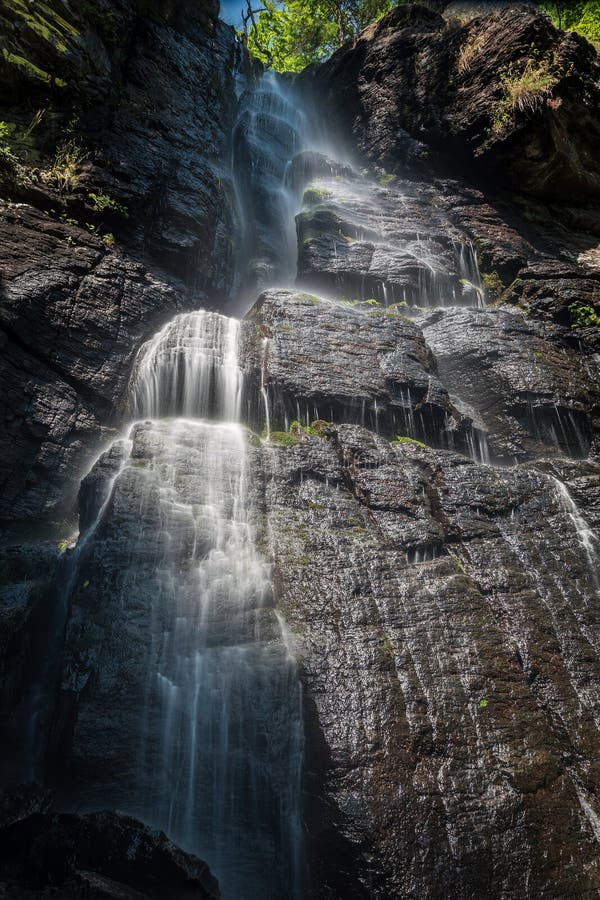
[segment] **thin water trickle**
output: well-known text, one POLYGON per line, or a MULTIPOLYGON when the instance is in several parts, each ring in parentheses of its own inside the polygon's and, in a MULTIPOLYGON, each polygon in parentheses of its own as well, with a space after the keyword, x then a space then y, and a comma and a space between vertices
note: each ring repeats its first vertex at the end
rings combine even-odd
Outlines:
POLYGON ((54 711, 54 691, 61 663, 61 653, 72 594, 82 565, 96 533, 103 520, 118 475, 123 468, 131 449, 131 441, 126 438, 120 438, 113 442, 112 449, 117 451, 120 461, 114 474, 105 485, 94 519, 83 530, 73 548, 67 549, 61 561, 52 602, 48 604, 48 618, 43 629, 43 645, 35 656, 31 672, 30 686, 24 699, 25 715, 24 753, 23 768, 26 781, 42 783, 47 745, 48 724, 54 711))
POLYGON ((562 507, 569 517, 575 529, 577 537, 587 556, 594 579, 597 581, 600 556, 597 537, 582 515, 577 505, 573 499, 565 483, 551 474, 550 477, 557 490, 562 507))

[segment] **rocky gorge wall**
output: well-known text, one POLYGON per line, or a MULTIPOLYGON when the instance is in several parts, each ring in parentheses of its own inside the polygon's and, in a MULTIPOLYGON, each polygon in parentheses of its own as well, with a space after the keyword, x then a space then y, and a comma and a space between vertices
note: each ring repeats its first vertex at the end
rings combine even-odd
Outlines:
POLYGON ((44 5, 4 4, 0 14, 3 48, 0 68, 4 138, 0 177, 2 269, 1 340, 2 429, 0 512, 5 538, 0 552, 3 588, 2 633, 2 709, 7 716, 21 695, 33 648, 32 635, 43 625, 58 561, 56 545, 68 538, 75 524, 77 485, 100 447, 113 437, 121 423, 131 366, 139 345, 178 310, 225 303, 233 278, 233 204, 229 162, 230 138, 236 104, 234 85, 235 44, 233 31, 216 20, 218 4, 123 3, 55 4, 44 5))
MULTIPOLYGON (((598 461, 597 193, 595 168, 598 62, 589 46, 529 12, 502 14, 459 27, 416 5, 393 13, 301 82, 317 92, 362 156, 352 167, 314 156, 301 159, 305 189, 299 215, 297 288, 263 291, 243 321, 240 351, 248 425, 261 434, 269 409, 271 440, 251 436, 252 486, 260 549, 273 565, 274 602, 294 635, 302 679, 305 729, 304 818, 310 875, 306 895, 323 898, 593 896, 598 888, 598 543, 600 472, 598 461), (486 115, 502 94, 500 72, 524 55, 534 40, 567 72, 542 107, 490 137, 486 115), (457 63, 464 47, 476 47, 466 72, 457 63)), ((129 52, 106 50, 119 74, 118 100, 104 94, 109 122, 90 126, 97 148, 70 192, 19 181, 6 187, 5 366, 7 390, 6 517, 20 519, 22 535, 4 542, 5 720, 11 733, 37 626, 48 600, 43 590, 58 556, 56 528, 37 538, 30 523, 59 516, 64 497, 73 497, 88 450, 113 435, 136 351, 176 310, 225 304, 232 284, 233 205, 223 161, 235 110, 232 33, 208 19, 183 27, 166 6, 159 17, 118 6, 129 52), (90 193, 114 198, 129 215, 94 213, 90 193), (118 247, 103 238, 110 223, 118 247)), ((119 587, 128 563, 125 535, 139 528, 135 494, 126 485, 142 476, 153 449, 141 439, 128 477, 107 504, 74 587, 59 671, 59 702, 49 738, 50 779, 94 807, 103 795, 127 790, 145 619, 142 601, 123 606, 119 587)), ((89 526, 122 459, 116 449, 101 457, 80 492, 82 523, 89 526)), ((97 823, 82 821, 83 844, 97 823)), ((75 825, 54 821, 59 837, 75 825)))

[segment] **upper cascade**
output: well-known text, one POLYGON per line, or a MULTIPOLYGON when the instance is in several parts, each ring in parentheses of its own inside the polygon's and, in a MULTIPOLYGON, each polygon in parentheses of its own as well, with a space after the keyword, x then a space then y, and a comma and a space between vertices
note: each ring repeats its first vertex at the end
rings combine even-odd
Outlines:
POLYGON ((299 206, 299 198, 289 176, 292 159, 308 147, 310 132, 309 117, 298 101, 291 86, 275 73, 266 71, 261 77, 256 87, 245 92, 240 99, 239 111, 233 135, 233 167, 241 225, 240 232, 242 244, 239 249, 238 268, 240 275, 240 289, 243 295, 255 293, 257 289, 275 284, 288 285, 296 274, 297 243, 294 218, 299 206))
POLYGON ((132 407, 135 418, 185 417, 190 418, 215 418, 230 422, 239 420, 243 378, 238 362, 239 321, 210 311, 200 310, 176 316, 139 350, 132 383, 132 407))

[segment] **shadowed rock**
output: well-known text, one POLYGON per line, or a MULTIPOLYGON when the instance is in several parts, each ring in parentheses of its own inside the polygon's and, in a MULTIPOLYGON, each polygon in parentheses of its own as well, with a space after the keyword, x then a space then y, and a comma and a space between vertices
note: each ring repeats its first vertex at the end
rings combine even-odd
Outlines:
POLYGON ((66 900, 77 897, 89 897, 95 900, 163 900, 167 897, 177 900, 216 900, 219 896, 218 885, 204 862, 180 850, 160 832, 151 830, 134 819, 112 812, 106 811, 86 815, 37 813, 1 829, 0 866, 0 887, 5 897, 26 900, 30 898, 56 897, 66 900))
POLYGON ((458 27, 449 26, 441 15, 422 6, 409 4, 398 8, 364 31, 354 43, 346 45, 314 73, 318 93, 344 129, 350 129, 362 152, 388 166, 418 162, 420 152, 417 143, 430 148, 446 165, 473 167, 518 190, 554 198, 587 200, 600 197, 600 173, 596 150, 600 137, 600 67, 595 49, 579 35, 557 31, 545 15, 508 3, 507 8, 458 27), (513 106, 503 78, 521 78, 529 58, 532 69, 548 76, 538 78, 524 102, 513 106))

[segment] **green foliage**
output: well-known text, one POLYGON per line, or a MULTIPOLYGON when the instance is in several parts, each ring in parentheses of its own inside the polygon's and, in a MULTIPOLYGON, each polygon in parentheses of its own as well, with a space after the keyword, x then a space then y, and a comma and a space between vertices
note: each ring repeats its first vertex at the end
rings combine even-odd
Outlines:
POLYGON ((481 709, 485 709, 487 708, 489 704, 487 700, 485 699, 481 699, 479 702, 479 706, 481 709))
POLYGON ((280 71, 300 71, 311 63, 323 61, 344 43, 355 36, 367 25, 381 17, 394 5, 392 0, 264 0, 261 11, 256 17, 248 32, 248 46, 251 52, 265 63, 280 71))
POLYGON ((384 653, 388 658, 393 660, 394 656, 394 650, 393 645, 388 635, 384 632, 382 640, 382 648, 384 653))
POLYGON ((379 182, 382 187, 387 187, 393 180, 395 176, 392 174, 385 174, 379 177, 379 182))
POLYGON ((579 21, 573 26, 573 30, 584 36, 592 43, 596 45, 600 44, 600 0, 589 0, 584 7, 579 21))
POLYGON ((69 540, 62 540, 58 542, 57 547, 60 553, 65 553, 68 548, 70 543, 69 540))
POLYGON ((20 173, 20 166, 24 163, 38 163, 39 155, 35 148, 32 133, 39 124, 44 111, 40 110, 34 116, 29 126, 25 129, 20 128, 17 124, 0 120, 0 184, 13 184, 18 180, 20 173))
POLYGON ((33 3, 29 0, 4 0, 4 4, 13 15, 21 19, 23 25, 32 30, 38 37, 51 44, 59 53, 67 53, 69 39, 76 37, 79 33, 75 27, 61 16, 48 3, 33 3))
POLYGON ((583 9, 586 5, 585 0, 554 0, 540 3, 541 8, 551 17, 553 22, 558 28, 565 29, 570 29, 577 24, 582 15, 583 9))
POLYGON ((409 444, 417 446, 425 449, 429 449, 428 445, 418 440, 411 437, 405 436, 396 436, 392 442, 394 444, 409 444))
POLYGON ((294 433, 279 431, 274 431, 269 434, 269 441, 274 444, 284 446, 295 446, 299 441, 298 436, 294 433))
POLYGON ((600 45, 600 0, 561 0, 550 0, 540 3, 541 8, 550 16, 555 26, 561 29, 574 31, 584 36, 593 44, 600 45))
POLYGON ((494 272, 488 273, 482 273, 482 279, 483 285, 485 289, 487 297, 491 300, 498 300, 505 290, 505 286, 497 272, 494 272))
MULTIPOLYGON (((314 421, 309 425, 304 426, 297 420, 291 421, 288 432, 280 431, 271 432, 268 436, 269 442, 284 446, 295 446, 298 442, 307 437, 326 437, 325 430, 333 424, 328 421, 319 419, 314 421)), ((263 437, 267 437, 266 432, 263 432, 263 437)))
POLYGON ((596 326, 600 325, 600 315, 593 307, 579 303, 573 303, 568 306, 570 312, 572 328, 596 326))
POLYGON ((114 247, 116 243, 115 236, 111 233, 107 233, 102 236, 102 240, 106 247, 110 249, 114 247))
POLYGON ((501 75, 500 79, 503 92, 503 96, 491 109, 491 129, 493 133, 498 133, 513 124, 515 113, 523 113, 534 114, 540 111, 545 105, 557 80, 548 60, 537 60, 533 58, 529 58, 521 72, 513 65, 501 75))
POLYGON ((331 427, 332 423, 326 420, 319 419, 311 422, 310 427, 311 433, 318 436, 323 437, 325 434, 327 428, 331 427))
POLYGON ((13 67, 29 78, 36 81, 41 81, 50 85, 62 88, 66 87, 66 83, 63 79, 53 76, 30 61, 23 57, 9 52, 6 48, 2 48, 2 54, 5 64, 13 67))
POLYGON ((384 309, 384 315, 389 318, 393 318, 401 320, 401 321, 411 323, 412 321, 410 318, 399 311, 402 308, 408 308, 408 304, 404 301, 392 304, 384 309))
POLYGON ((18 159, 7 142, 0 137, 0 185, 5 184, 14 184, 17 175, 18 159))
POLYGON ((102 194, 89 193, 88 197, 92 203, 94 210, 99 213, 113 213, 125 219, 129 218, 129 212, 126 207, 107 194, 102 194))

